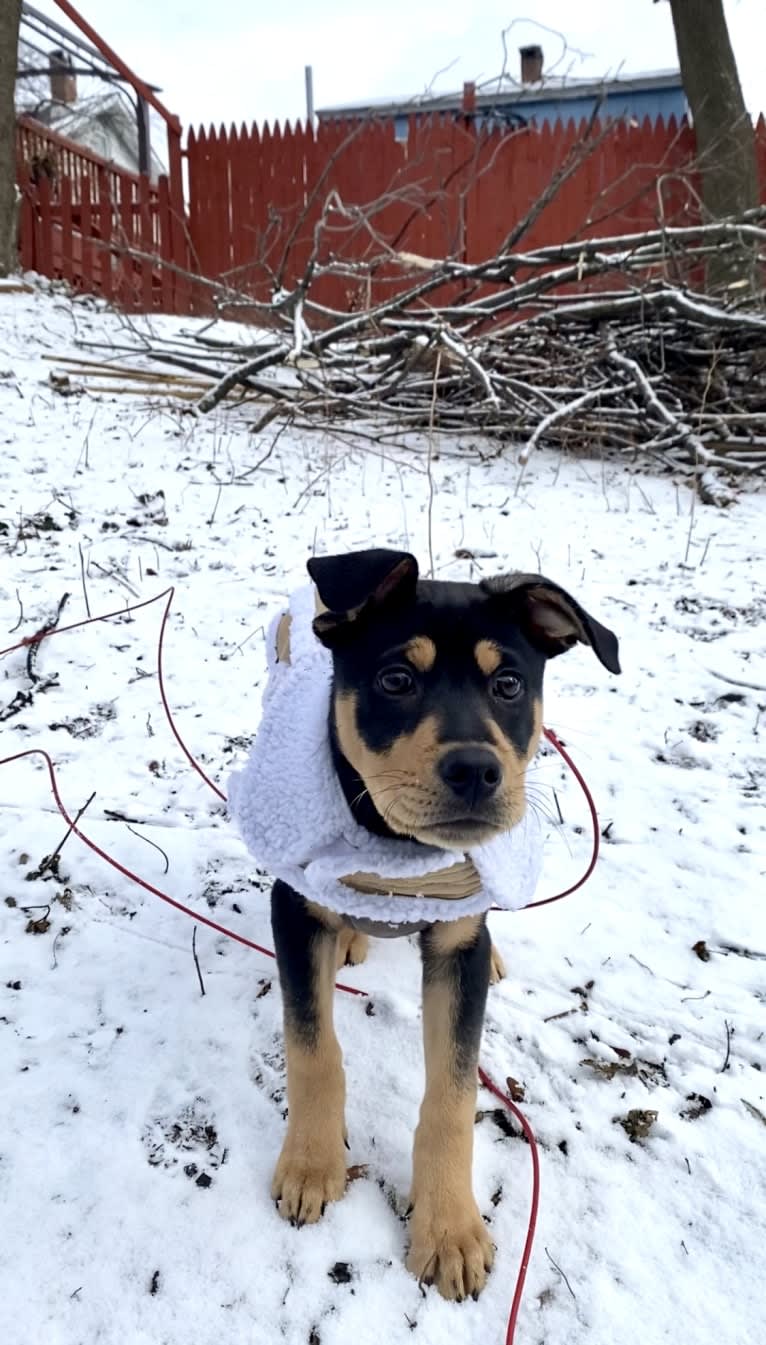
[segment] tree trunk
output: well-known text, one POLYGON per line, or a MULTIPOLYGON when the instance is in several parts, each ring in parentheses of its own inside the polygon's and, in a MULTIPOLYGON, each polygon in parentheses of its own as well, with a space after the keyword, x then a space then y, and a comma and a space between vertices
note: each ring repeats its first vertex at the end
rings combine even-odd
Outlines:
MULTIPOLYGON (((711 221, 737 215, 758 205, 759 195, 754 129, 745 107, 723 7, 723 0, 670 0, 682 79, 694 124, 704 207, 711 221)), ((722 252, 708 262, 708 287, 715 288, 753 278, 754 258, 751 250, 744 246, 734 254, 722 252)))
POLYGON ((17 213, 15 127, 16 122, 14 96, 18 55, 18 40, 22 0, 0 0, 0 277, 18 268, 16 229, 17 213))

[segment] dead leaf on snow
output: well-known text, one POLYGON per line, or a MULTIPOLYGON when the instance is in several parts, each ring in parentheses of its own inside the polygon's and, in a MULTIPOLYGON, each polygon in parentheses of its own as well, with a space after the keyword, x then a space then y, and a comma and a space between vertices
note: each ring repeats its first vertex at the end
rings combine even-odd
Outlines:
POLYGON ((654 1110, 632 1109, 623 1117, 614 1117, 614 1121, 618 1122, 625 1131, 632 1143, 638 1142, 647 1138, 654 1124, 658 1118, 658 1112, 654 1110))
POLYGON ((703 1095, 697 1093, 693 1093, 687 1096, 686 1100, 690 1105, 679 1114, 682 1118, 690 1120, 697 1119, 709 1111, 713 1105, 710 1099, 703 1095))
POLYGON ((640 1059, 611 1061, 589 1058, 585 1058, 580 1063, 586 1066, 605 1079, 611 1080, 618 1076, 623 1078, 630 1077, 637 1077, 647 1087, 667 1084, 665 1069, 664 1063, 640 1059))
POLYGON ((620 1060, 611 1062, 590 1058, 585 1058, 579 1063, 591 1069, 597 1074, 609 1080, 613 1079, 618 1073, 624 1075, 635 1075, 635 1062, 628 1064, 620 1060))
POLYGON ((368 1174, 368 1165, 364 1164, 357 1164, 349 1166, 346 1173, 347 1185, 357 1180, 366 1178, 368 1174))
POLYGON ((40 935, 45 933, 50 929, 51 921, 46 917, 42 917, 38 919, 30 919, 25 928, 25 932, 34 935, 40 935))

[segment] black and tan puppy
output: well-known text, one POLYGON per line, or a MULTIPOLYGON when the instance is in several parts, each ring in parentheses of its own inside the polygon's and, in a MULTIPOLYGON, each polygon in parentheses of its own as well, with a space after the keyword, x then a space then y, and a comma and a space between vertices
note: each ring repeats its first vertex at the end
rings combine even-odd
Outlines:
MULTIPOLYGON (((357 822, 378 835, 402 837, 463 852, 515 826, 525 810, 525 772, 537 748, 541 730, 543 676, 546 660, 580 642, 590 646, 606 668, 618 673, 617 639, 558 586, 538 575, 513 574, 477 584, 419 580, 416 560, 408 554, 379 550, 311 560, 308 567, 324 608, 314 621, 315 636, 333 652, 334 680, 329 730, 336 771, 357 822)), ((494 1251, 472 1191, 472 1152, 479 1046, 490 974, 491 944, 483 915, 430 924, 421 929, 426 1087, 414 1143, 409 1269, 448 1298, 461 1299, 482 1291, 494 1251)), ((273 1193, 282 1214, 299 1224, 318 1220, 327 1203, 343 1196, 346 1180, 343 1067, 331 1017, 338 945, 347 922, 306 900, 282 882, 276 882, 272 900, 272 923, 284 1000, 289 1112, 287 1134, 274 1176, 273 1193)))

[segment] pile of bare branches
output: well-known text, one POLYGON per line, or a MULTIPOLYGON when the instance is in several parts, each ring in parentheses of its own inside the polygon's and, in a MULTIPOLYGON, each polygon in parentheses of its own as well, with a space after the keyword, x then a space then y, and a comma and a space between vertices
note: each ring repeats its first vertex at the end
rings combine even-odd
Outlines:
POLYGON ((227 399, 265 401, 263 419, 294 417, 476 435, 520 448, 522 463, 538 445, 590 452, 654 456, 667 465, 709 479, 716 469, 733 473, 766 472, 766 309, 756 283, 766 257, 766 207, 737 220, 583 241, 529 251, 509 250, 477 266, 389 252, 368 263, 310 262, 299 284, 264 303, 210 282, 219 312, 246 316, 260 329, 254 345, 223 343, 210 328, 174 342, 147 342, 144 353, 199 380, 196 410, 205 414, 227 399), (314 297, 319 280, 330 273, 361 282, 384 263, 398 285, 386 300, 349 315, 323 307, 314 297), (693 286, 712 250, 750 256, 751 276, 721 299, 700 294, 693 286))

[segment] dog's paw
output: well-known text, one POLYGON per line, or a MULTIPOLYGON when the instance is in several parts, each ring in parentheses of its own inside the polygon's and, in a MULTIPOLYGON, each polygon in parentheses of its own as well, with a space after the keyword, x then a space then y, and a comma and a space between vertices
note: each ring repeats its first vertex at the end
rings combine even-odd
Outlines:
POLYGON ((346 1186, 345 1148, 342 1135, 338 1136, 338 1142, 321 1147, 294 1143, 288 1134, 276 1167, 271 1188, 271 1193, 283 1218, 300 1226, 320 1220, 328 1202, 338 1200, 343 1196, 346 1186))
POLYGON ((343 927, 339 933, 337 943, 337 967, 340 968, 346 965, 356 965, 361 963, 366 959, 369 947, 369 937, 365 934, 361 933, 350 927, 343 927))
POLYGON ((484 1288, 494 1260, 494 1248, 478 1209, 471 1197, 469 1202, 453 1203, 449 1207, 424 1200, 416 1202, 411 1219, 411 1240, 406 1265, 424 1286, 433 1284, 445 1299, 462 1301, 469 1296, 476 1298, 484 1288))
POLYGON ((493 985, 506 977, 506 967, 503 959, 493 941, 491 948, 490 984, 493 985))

